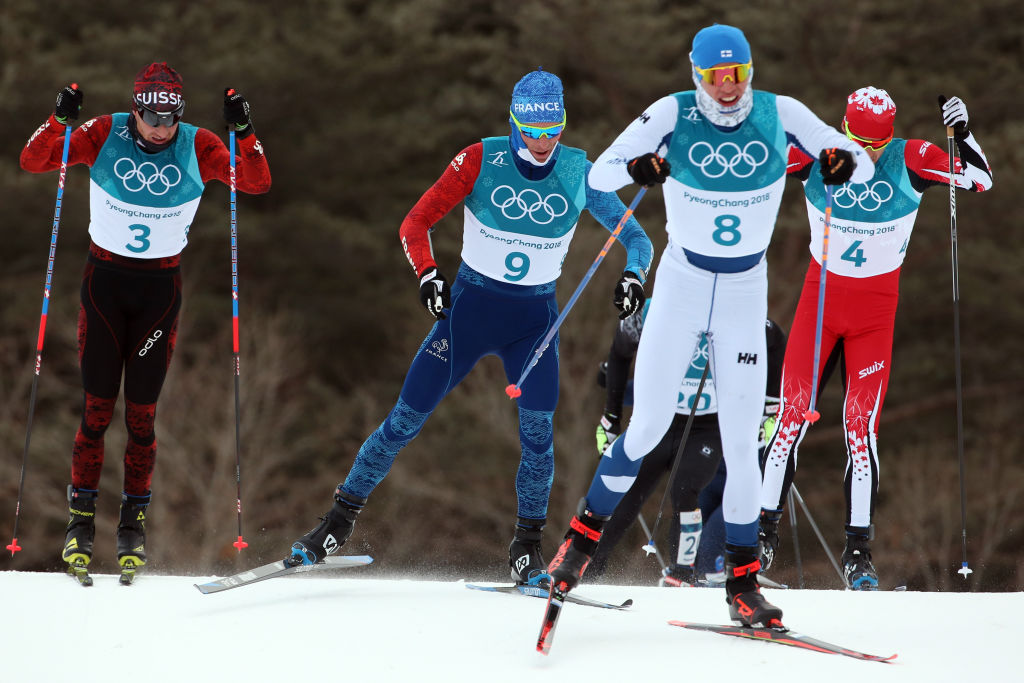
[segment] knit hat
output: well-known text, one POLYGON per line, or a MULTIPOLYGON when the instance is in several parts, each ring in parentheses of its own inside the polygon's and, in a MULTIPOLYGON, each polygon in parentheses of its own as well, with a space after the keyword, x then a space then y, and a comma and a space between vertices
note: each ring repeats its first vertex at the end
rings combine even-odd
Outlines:
POLYGON ((741 30, 731 26, 719 24, 714 24, 699 31, 694 37, 690 57, 692 64, 702 69, 706 69, 724 63, 733 63, 745 64, 751 62, 751 53, 749 44, 741 30))
POLYGON ((849 95, 844 121, 844 128, 857 137, 875 141, 887 140, 893 136, 896 105, 885 90, 869 86, 860 89, 849 95))
POLYGON ((183 106, 184 102, 182 95, 183 82, 181 76, 164 62, 150 64, 144 68, 136 75, 133 92, 133 101, 137 107, 143 107, 152 111, 163 113, 172 112, 183 106))
POLYGON ((520 123, 529 124, 562 122, 565 117, 562 82, 557 76, 538 67, 538 69, 526 75, 514 86, 510 108, 511 112, 520 123))

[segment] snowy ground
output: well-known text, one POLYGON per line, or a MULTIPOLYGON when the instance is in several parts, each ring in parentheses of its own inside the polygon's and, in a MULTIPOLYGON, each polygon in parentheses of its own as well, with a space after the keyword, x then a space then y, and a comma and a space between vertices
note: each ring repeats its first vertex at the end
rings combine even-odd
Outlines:
POLYGON ((89 589, 60 574, 0 571, 0 682, 214 681, 468 681, 520 683, 673 680, 688 682, 735 680, 789 683, 860 680, 940 683, 985 680, 1020 680, 1017 617, 1024 609, 1024 593, 996 594, 766 590, 766 595, 786 611, 786 624, 807 634, 878 655, 900 654, 893 664, 876 663, 669 627, 668 620, 723 622, 727 617, 723 590, 584 585, 578 593, 615 602, 631 597, 635 605, 625 613, 567 604, 549 657, 534 651, 544 604, 540 599, 467 590, 460 582, 362 579, 357 568, 267 581, 217 594, 202 595, 192 586, 206 577, 141 576, 132 587, 120 587, 115 576, 99 575, 89 589))

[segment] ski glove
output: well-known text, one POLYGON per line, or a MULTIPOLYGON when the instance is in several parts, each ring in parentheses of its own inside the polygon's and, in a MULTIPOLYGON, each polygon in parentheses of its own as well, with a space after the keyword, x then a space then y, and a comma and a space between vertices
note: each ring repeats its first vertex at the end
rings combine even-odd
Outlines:
POLYGON ((250 114, 250 106, 246 99, 233 88, 225 88, 224 94, 223 117, 228 126, 234 126, 237 137, 246 137, 252 133, 250 114))
POLYGON ((961 138, 966 137, 967 133, 968 114, 966 106, 959 97, 952 97, 947 100, 944 96, 940 96, 939 101, 944 125, 954 129, 954 135, 961 138))
POLYGON ((429 313, 437 319, 442 320, 447 317, 443 310, 445 308, 450 308, 450 287, 444 276, 435 268, 430 268, 420 277, 420 298, 429 313))
POLYGON ((637 313, 643 308, 646 298, 643 286, 636 274, 627 270, 623 274, 615 289, 614 304, 620 311, 619 319, 623 320, 637 313))
POLYGON ((58 94, 56 101, 54 114, 56 119, 65 125, 68 119, 77 119, 82 107, 84 93, 79 89, 77 84, 74 83, 64 87, 58 94))
POLYGON ((852 176, 855 165, 852 153, 846 150, 834 147, 822 150, 819 159, 823 181, 824 185, 840 185, 848 181, 852 176))
POLYGON ((668 161, 654 153, 648 153, 630 160, 627 165, 627 171, 634 181, 641 186, 650 187, 657 183, 663 184, 670 173, 671 168, 668 161))
POLYGON ((599 455, 603 455, 608 447, 611 445, 621 432, 621 425, 619 416, 609 412, 605 412, 602 417, 596 429, 596 434, 597 448, 599 455))

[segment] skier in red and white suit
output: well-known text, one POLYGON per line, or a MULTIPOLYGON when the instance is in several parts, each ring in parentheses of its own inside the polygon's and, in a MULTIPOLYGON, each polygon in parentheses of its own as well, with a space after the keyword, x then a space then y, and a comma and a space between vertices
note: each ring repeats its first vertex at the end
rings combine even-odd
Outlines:
MULTIPOLYGON (((844 388, 844 429, 848 457, 845 476, 847 545, 843 557, 845 579, 852 589, 873 590, 879 585, 869 546, 879 473, 876 442, 880 413, 888 384, 900 270, 925 188, 950 184, 948 151, 925 140, 893 138, 896 106, 886 91, 866 86, 849 95, 842 130, 868 152, 875 164, 875 175, 866 183, 847 182, 834 190, 830 227, 828 267, 820 355, 824 359, 842 341, 844 388)), ((764 468, 760 530, 762 564, 766 569, 772 562, 778 542, 777 525, 793 479, 799 445, 809 425, 804 416, 810 402, 824 223, 825 192, 815 168, 818 162, 808 157, 803 168, 792 173, 803 180, 811 229, 811 259, 791 329, 783 367, 782 398, 778 427, 768 447, 764 468)), ((992 186, 992 173, 980 145, 967 129, 968 113, 961 99, 954 97, 941 106, 945 125, 953 127, 960 158, 955 158, 953 179, 957 187, 978 193, 992 186)))

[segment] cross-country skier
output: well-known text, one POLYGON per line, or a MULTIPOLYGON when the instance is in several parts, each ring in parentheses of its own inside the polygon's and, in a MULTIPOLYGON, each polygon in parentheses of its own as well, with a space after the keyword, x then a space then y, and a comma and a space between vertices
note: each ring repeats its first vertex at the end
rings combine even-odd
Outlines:
MULTIPOLYGON (((591 164, 584 151, 559 144, 566 122, 561 80, 553 74, 539 69, 524 76, 514 87, 509 115, 510 135, 485 138, 459 152, 433 187, 416 204, 400 226, 402 246, 418 278, 421 303, 437 321, 414 357, 395 407, 361 447, 344 482, 336 488, 333 507, 319 525, 292 545, 289 563, 316 563, 345 543, 370 493, 385 478, 398 452, 416 436, 438 403, 461 381, 484 355, 499 355, 510 381, 514 381, 533 359, 535 349, 558 315, 555 285, 583 208, 611 231, 626 211, 615 193, 593 190, 586 180, 591 164), (463 200, 465 205, 462 259, 454 285, 450 287, 432 255, 430 232, 437 222, 463 200)), ((512 578, 518 582, 537 582, 548 579, 540 545, 554 469, 552 420, 558 397, 558 339, 557 335, 521 387, 518 401, 521 460, 516 479, 518 517, 509 551, 512 578)), ((652 259, 652 245, 635 219, 629 219, 619 236, 627 251, 625 271, 616 287, 614 301, 624 317, 638 312, 645 299, 643 284, 652 259)))
POLYGON ((740 29, 716 24, 696 33, 690 55, 695 90, 676 93, 656 101, 623 131, 595 163, 589 179, 593 187, 612 191, 631 182, 646 186, 663 183, 669 241, 657 271, 657 289, 638 349, 635 374, 635 402, 630 425, 602 459, 592 483, 549 569, 554 591, 568 591, 577 584, 595 550, 605 523, 636 477, 642 458, 658 444, 674 419, 677 391, 702 334, 707 336, 718 401, 718 418, 727 473, 723 504, 726 533, 726 592, 731 618, 748 625, 781 623, 782 611, 768 603, 757 587, 760 471, 757 454, 757 432, 763 410, 767 360, 764 324, 767 314, 767 266, 765 260, 785 182, 788 145, 793 142, 821 159, 824 182, 866 181, 872 173, 872 161, 859 146, 825 124, 796 99, 750 89, 753 71, 750 46, 740 29))
MULTIPOLYGON (((104 434, 110 423, 123 378, 128 439, 124 457, 123 490, 117 536, 118 564, 130 575, 146 562, 144 526, 157 450, 154 429, 156 405, 174 350, 181 293, 180 257, 206 183, 215 179, 229 185, 229 152, 217 134, 181 121, 185 105, 181 76, 165 63, 151 63, 135 77, 130 112, 97 116, 71 133, 68 165, 85 164, 90 167, 90 247, 82 283, 78 332, 85 410, 74 440, 69 497, 70 516, 62 558, 80 574, 91 561, 95 529, 94 518, 104 454, 104 434)), ((39 173, 60 168, 66 125, 80 114, 84 93, 74 84, 59 92, 54 112, 29 140, 19 157, 23 170, 39 173)), ((237 189, 252 194, 266 193, 272 184, 268 164, 251 123, 247 101, 230 88, 225 93, 223 113, 227 124, 236 128, 238 141, 237 189)))
MULTIPOLYGON (((874 590, 879 580, 871 560, 870 539, 879 478, 877 443, 878 426, 891 369, 892 347, 900 272, 925 188, 950 184, 948 150, 923 140, 894 138, 895 104, 886 91, 868 86, 849 95, 842 130, 875 161, 873 177, 840 185, 834 191, 830 226, 828 266, 820 354, 826 357, 839 340, 844 346, 844 425, 847 460, 844 482, 846 501, 846 547, 842 557, 846 583, 853 589, 874 590)), ((804 168, 794 173, 803 180, 811 232, 811 259, 797 308, 784 361, 783 398, 779 425, 765 461, 760 528, 763 568, 770 566, 778 546, 777 526, 795 471, 798 447, 810 423, 804 420, 811 392, 822 251, 825 198, 817 161, 807 157, 804 168)), ((954 181, 959 188, 980 192, 992 187, 992 175, 981 147, 967 128, 968 116, 965 104, 955 96, 942 105, 943 123, 954 128, 954 137, 961 156, 955 160, 954 181)))
MULTIPOLYGON (((598 549, 584 576, 590 582, 598 580, 604 572, 610 555, 631 526, 662 477, 671 471, 683 437, 690 412, 696 402, 694 417, 674 478, 668 484, 673 516, 669 547, 669 560, 658 585, 675 587, 696 585, 710 573, 716 573, 715 560, 724 553, 724 528, 719 511, 725 476, 717 477, 722 459, 715 384, 710 371, 698 400, 697 389, 709 355, 706 339, 702 337, 675 398, 675 415, 663 438, 643 460, 635 482, 621 500, 604 529, 598 549), (717 504, 707 509, 701 503, 713 501, 717 504)), ((652 297, 647 300, 643 314, 619 322, 606 363, 606 394, 605 409, 596 431, 598 452, 603 455, 621 431, 621 418, 628 387, 627 376, 638 347, 652 297)), ((760 431, 773 428, 778 403, 782 362, 785 350, 785 332, 769 318, 765 323, 768 364, 765 409, 760 431)))

